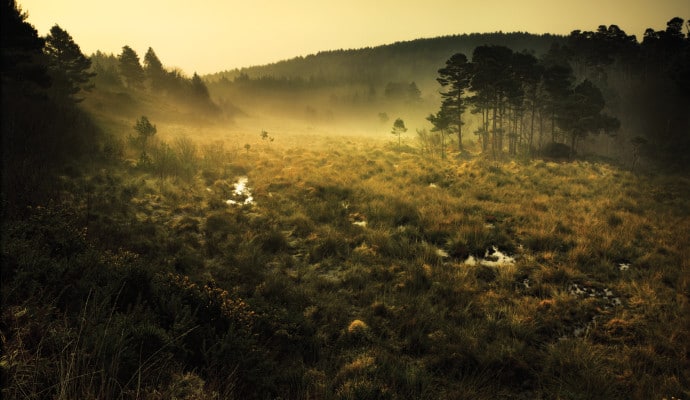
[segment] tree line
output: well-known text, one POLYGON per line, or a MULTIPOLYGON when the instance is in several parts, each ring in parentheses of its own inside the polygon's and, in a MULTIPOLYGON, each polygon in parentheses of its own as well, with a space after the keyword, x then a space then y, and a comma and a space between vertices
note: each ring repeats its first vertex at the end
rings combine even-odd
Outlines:
POLYGON ((526 147, 527 151, 532 151, 537 124, 540 136, 548 132, 555 143, 557 139, 557 126, 568 139, 573 152, 577 141, 588 134, 602 131, 613 132, 620 126, 618 120, 603 111, 605 105, 601 91, 590 81, 586 79, 576 85, 572 69, 560 60, 547 56, 540 61, 534 55, 524 52, 515 52, 504 46, 492 45, 475 47, 471 61, 462 53, 454 54, 439 71, 438 81, 442 87, 442 103, 437 113, 428 117, 435 130, 443 135, 456 134, 459 150, 463 151, 463 117, 467 109, 481 117, 480 128, 474 132, 480 139, 483 151, 490 151, 494 157, 503 150, 507 141, 509 154, 516 155, 519 148, 526 147), (545 129, 544 122, 550 123, 550 129, 545 129))
POLYGON ((76 105, 83 100, 83 94, 92 88, 93 73, 89 71, 91 63, 66 31, 56 24, 45 37, 40 37, 34 27, 26 21, 28 15, 19 8, 14 0, 1 0, 2 53, 1 57, 2 73, 2 211, 5 215, 15 206, 35 204, 54 196, 54 174, 56 167, 81 157, 96 154, 101 131, 86 113, 76 105))
MULTIPOLYGON (((563 36, 547 34, 537 35, 520 32, 507 33, 496 32, 494 33, 476 33, 455 35, 398 42, 382 46, 353 49, 328 50, 305 56, 298 56, 291 59, 265 65, 223 71, 208 76, 209 81, 232 80, 242 75, 247 79, 257 80, 263 77, 270 77, 276 80, 284 79, 291 81, 302 79, 313 85, 355 84, 372 85, 383 88, 387 82, 409 82, 423 77, 431 81, 434 72, 450 53, 460 51, 468 51, 480 44, 502 44, 514 49, 532 48, 538 55, 546 52, 552 42, 563 40, 563 36)), ((421 87, 426 86, 426 82, 416 81, 421 87)))
POLYGON ((559 148, 555 144, 567 145, 569 157, 576 153, 578 142, 592 134, 615 134, 621 129, 621 118, 630 124, 624 128, 633 132, 630 142, 637 151, 642 146, 647 155, 673 168, 686 168, 690 165, 687 152, 690 147, 690 122, 688 116, 690 109, 690 33, 683 34, 684 20, 677 17, 670 20, 663 31, 647 30, 641 43, 615 25, 600 26, 596 32, 574 30, 562 44, 556 41, 540 59, 527 51, 517 52, 503 45, 482 45, 473 49, 471 61, 464 53, 454 53, 437 73, 442 100, 438 111, 427 118, 441 136, 457 135, 458 150, 463 151, 464 126, 469 113, 478 115, 481 122, 475 132, 483 150, 497 157, 506 150, 511 156, 522 152, 530 155, 541 149, 544 139, 550 142, 549 148, 559 148))
POLYGON ((169 96, 192 105, 198 111, 214 114, 219 110, 211 99, 206 85, 196 73, 189 79, 179 71, 166 69, 150 47, 142 65, 136 52, 126 45, 117 57, 100 53, 87 57, 68 32, 56 24, 45 37, 41 37, 33 26, 27 21, 28 15, 12 0, 1 0, 1 14, 2 120, 2 211, 7 214, 14 205, 42 204, 47 199, 55 197, 53 181, 56 169, 77 160, 101 153, 104 135, 88 113, 77 105, 84 100, 85 93, 93 89, 95 85, 127 90, 133 92, 148 91, 156 95, 169 96))
POLYGON ((118 55, 108 54, 98 51, 89 57, 93 64, 92 70, 96 77, 96 82, 102 86, 139 91, 145 90, 157 95, 172 97, 194 106, 199 110, 211 114, 215 114, 219 111, 218 106, 211 100, 208 88, 196 71, 190 79, 183 72, 175 68, 169 69, 165 67, 153 49, 149 47, 142 61, 136 51, 126 44, 118 55))

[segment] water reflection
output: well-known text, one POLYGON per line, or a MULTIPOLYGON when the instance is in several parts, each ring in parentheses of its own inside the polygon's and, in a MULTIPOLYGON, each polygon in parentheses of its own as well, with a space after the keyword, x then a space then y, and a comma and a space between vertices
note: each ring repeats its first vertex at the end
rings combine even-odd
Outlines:
POLYGON ((253 197, 251 193, 251 189, 247 186, 248 182, 248 177, 244 176, 238 178, 237 182, 233 184, 234 190, 232 193, 233 198, 226 200, 226 204, 231 205, 249 205, 254 203, 253 197))

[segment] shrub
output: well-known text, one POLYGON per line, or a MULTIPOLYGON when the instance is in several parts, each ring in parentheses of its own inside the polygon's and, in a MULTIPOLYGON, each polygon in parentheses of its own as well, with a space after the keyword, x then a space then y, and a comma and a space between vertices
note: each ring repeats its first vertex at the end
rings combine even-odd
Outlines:
POLYGON ((542 150, 542 156, 546 158, 554 159, 559 160, 569 159, 571 155, 571 148, 567 145, 562 143, 552 142, 545 145, 542 150))
POLYGON ((347 330, 349 334, 356 335, 362 334, 366 332, 369 328, 367 324, 359 319, 354 319, 348 326, 347 330))
POLYGON ((264 251, 271 253, 277 253, 282 252, 286 250, 290 247, 284 234, 276 229, 272 228, 263 233, 261 239, 262 243, 261 246, 264 251))
POLYGON ((336 231, 332 230, 328 230, 323 236, 318 238, 312 247, 309 253, 309 259, 311 263, 318 262, 327 258, 334 257, 344 258, 349 254, 350 250, 349 245, 345 237, 336 231))

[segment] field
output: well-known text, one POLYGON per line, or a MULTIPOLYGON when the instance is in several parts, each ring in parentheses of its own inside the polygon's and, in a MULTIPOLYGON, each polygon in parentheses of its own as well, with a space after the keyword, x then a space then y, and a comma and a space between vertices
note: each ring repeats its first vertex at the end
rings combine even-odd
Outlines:
POLYGON ((125 153, 111 161, 65 169, 54 202, 30 211, 30 219, 8 225, 3 231, 3 393, 13 398, 109 398, 462 399, 651 399, 690 398, 690 178, 635 173, 599 161, 491 160, 471 145, 463 154, 451 152, 446 159, 422 152, 409 134, 401 146, 387 133, 377 139, 361 136, 278 133, 274 140, 243 132, 186 135, 185 128, 163 127, 149 164, 141 161, 132 147, 119 143, 125 153))

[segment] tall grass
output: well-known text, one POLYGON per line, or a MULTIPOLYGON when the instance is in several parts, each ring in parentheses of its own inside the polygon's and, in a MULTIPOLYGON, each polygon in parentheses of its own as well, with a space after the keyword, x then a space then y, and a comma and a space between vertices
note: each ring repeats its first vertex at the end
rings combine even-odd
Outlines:
POLYGON ((197 143, 183 136, 163 147, 147 169, 114 165, 83 180, 65 201, 78 217, 30 220, 3 237, 3 284, 9 282, 12 296, 3 293, 3 323, 12 330, 2 363, 11 384, 2 393, 11 397, 59 397, 140 398, 151 396, 202 398, 253 396, 260 398, 609 398, 687 397, 690 380, 687 354, 689 266, 688 180, 632 174, 606 164, 578 162, 560 164, 540 161, 495 162, 470 153, 447 159, 360 138, 322 138, 278 135, 270 146, 247 134, 225 141, 197 143), (241 206, 226 204, 237 176, 248 176, 255 203, 241 206), (481 258, 494 246, 517 260, 505 265, 467 265, 469 255, 481 258), (576 294, 572 286, 591 288, 592 297, 576 294), (86 232, 62 223, 67 220, 87 226, 86 232), (99 253, 121 260, 98 263, 99 253), (107 287, 109 291, 89 293, 91 287, 107 287), (58 287, 68 287, 63 294, 44 289, 58 287))

